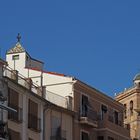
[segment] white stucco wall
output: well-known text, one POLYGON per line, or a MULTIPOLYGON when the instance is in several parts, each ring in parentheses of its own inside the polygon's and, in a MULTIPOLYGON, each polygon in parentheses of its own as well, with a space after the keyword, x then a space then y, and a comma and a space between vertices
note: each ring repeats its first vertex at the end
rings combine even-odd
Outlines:
MULTIPOLYGON (((42 63, 41 63, 37 61, 35 62, 33 59, 32 64, 33 68, 31 68, 26 67, 26 64, 30 65, 28 64, 31 63, 26 61, 31 61, 31 57, 30 59, 29 55, 27 60, 27 56, 26 52, 23 52, 21 53, 7 54, 6 57, 7 63, 8 61, 8 66, 12 68, 13 70, 15 66, 15 68, 19 73, 27 78, 32 78, 33 83, 34 83, 39 86, 41 86, 41 84, 46 87, 46 95, 43 97, 45 98, 50 101, 51 101, 56 104, 65 107, 67 103, 66 99, 64 99, 69 96, 73 97, 73 82, 74 82, 72 77, 65 76, 57 74, 50 73, 43 71, 42 73, 41 71, 34 68, 35 67, 41 67, 43 66, 42 63), (19 60, 14 60, 12 59, 13 55, 19 55, 19 60), (56 94, 60 96, 56 96, 54 95, 56 94), (64 97, 65 98, 61 98, 62 97, 64 97), (42 78, 41 77, 42 74, 42 78), (42 79, 42 81, 40 80, 42 79)), ((31 65, 29 66, 31 67, 31 65)))
POLYGON ((25 66, 26 54, 25 52, 21 53, 9 54, 6 55, 6 61, 8 62, 8 66, 13 69, 14 69, 14 65, 15 67, 15 69, 22 72, 22 70, 25 66), (18 60, 14 60, 12 59, 13 55, 19 55, 19 59, 18 60))
POLYGON ((58 75, 49 74, 47 73, 48 74, 43 74, 43 85, 47 86, 46 87, 46 91, 47 90, 60 95, 61 96, 65 97, 68 96, 72 96, 72 92, 73 82, 71 77, 60 76, 58 75))

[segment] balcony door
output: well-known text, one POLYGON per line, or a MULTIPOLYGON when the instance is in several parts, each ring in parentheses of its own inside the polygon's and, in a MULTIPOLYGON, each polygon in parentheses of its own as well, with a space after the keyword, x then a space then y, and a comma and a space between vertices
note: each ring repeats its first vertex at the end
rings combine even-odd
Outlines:
POLYGON ((83 117, 87 117, 88 113, 88 97, 84 95, 82 95, 81 109, 81 114, 83 117))
POLYGON ((10 87, 8 90, 8 105, 13 108, 17 110, 17 108, 19 104, 19 93, 18 93, 12 89, 10 87))
POLYGON ((33 101, 30 99, 29 98, 28 109, 28 127, 34 129, 34 130, 38 130, 38 104, 33 101))
POLYGON ((21 120, 22 122, 21 113, 22 111, 20 107, 19 109, 19 93, 14 90, 10 88, 8 90, 8 106, 16 110, 18 112, 8 112, 8 118, 12 120, 20 122, 21 120))

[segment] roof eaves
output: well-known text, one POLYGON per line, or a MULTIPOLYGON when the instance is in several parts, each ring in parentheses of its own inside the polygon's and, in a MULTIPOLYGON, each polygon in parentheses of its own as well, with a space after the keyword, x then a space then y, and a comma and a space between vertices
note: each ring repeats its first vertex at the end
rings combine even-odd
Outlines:
POLYGON ((114 99, 104 93, 93 87, 89 85, 78 79, 74 79, 78 81, 76 82, 79 82, 83 84, 91 89, 93 89, 94 90, 102 96, 103 96, 111 101, 116 103, 120 105, 120 106, 124 106, 122 104, 118 102, 114 99))

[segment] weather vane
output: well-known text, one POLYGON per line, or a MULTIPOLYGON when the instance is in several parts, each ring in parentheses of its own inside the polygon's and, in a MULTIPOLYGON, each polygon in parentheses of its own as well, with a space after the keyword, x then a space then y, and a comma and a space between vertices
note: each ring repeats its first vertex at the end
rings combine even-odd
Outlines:
POLYGON ((20 33, 18 33, 17 37, 17 41, 20 42, 21 38, 20 33))

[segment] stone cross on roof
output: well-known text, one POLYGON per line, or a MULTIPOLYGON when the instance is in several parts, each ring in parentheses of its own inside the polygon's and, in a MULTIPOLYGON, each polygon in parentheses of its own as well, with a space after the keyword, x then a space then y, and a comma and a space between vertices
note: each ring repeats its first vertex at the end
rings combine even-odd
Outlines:
POLYGON ((20 34, 21 33, 19 33, 18 32, 17 39, 19 43, 21 38, 20 34))
POLYGON ((18 41, 14 47, 7 51, 7 54, 14 53, 18 53, 25 52, 25 50, 20 43, 20 41, 21 37, 19 33, 18 32, 17 41, 18 41))

